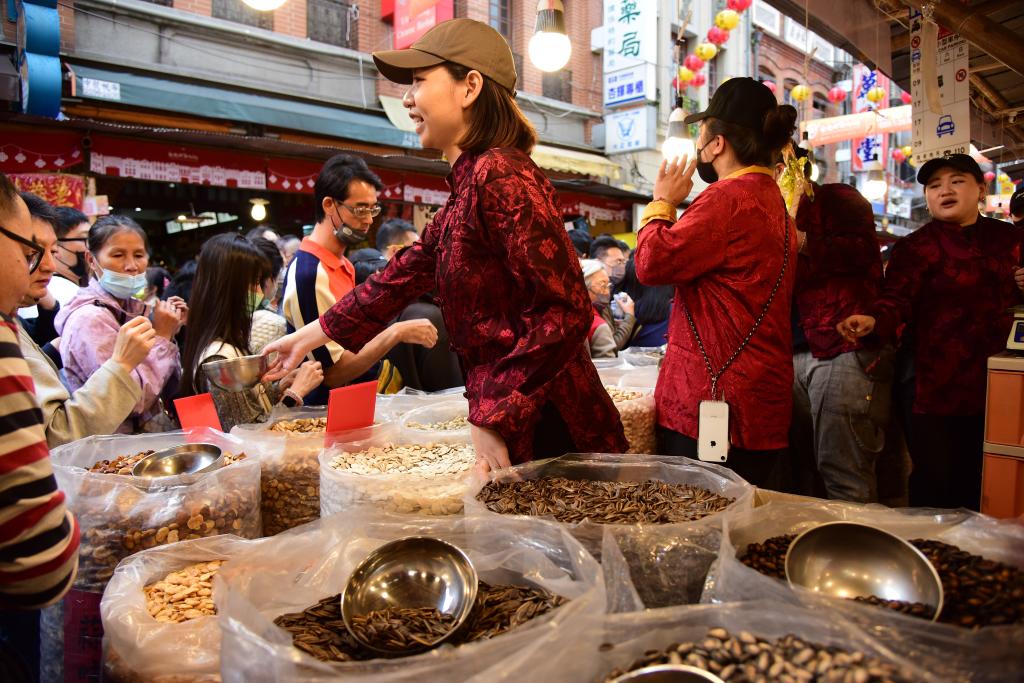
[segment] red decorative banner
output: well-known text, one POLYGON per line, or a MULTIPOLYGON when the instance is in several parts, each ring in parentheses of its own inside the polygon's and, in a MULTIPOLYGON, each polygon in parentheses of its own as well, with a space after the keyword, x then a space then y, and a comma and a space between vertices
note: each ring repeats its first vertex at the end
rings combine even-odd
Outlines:
POLYGON ((266 171, 267 189, 272 190, 309 194, 313 194, 315 182, 323 165, 321 162, 299 159, 276 158, 267 160, 266 171))
POLYGON ((93 144, 90 159, 90 171, 99 174, 155 181, 196 184, 253 189, 266 189, 267 181, 263 157, 220 149, 212 149, 109 137, 96 135, 92 139, 93 144))
POLYGON ((82 210, 85 192, 85 180, 83 176, 62 174, 10 174, 9 177, 19 191, 25 191, 33 193, 54 206, 70 207, 82 210))
POLYGON ((69 169, 82 163, 85 157, 82 147, 82 134, 62 131, 42 132, 28 134, 17 129, 0 128, 0 172, 9 173, 36 173, 69 169))
POLYGON ((563 215, 582 215, 592 220, 623 221, 632 221, 632 202, 582 193, 558 191, 557 195, 558 203, 563 215))
POLYGON ((442 22, 452 19, 454 15, 454 0, 395 0, 394 17, 394 27, 395 49, 403 49, 408 47, 430 29, 442 22))

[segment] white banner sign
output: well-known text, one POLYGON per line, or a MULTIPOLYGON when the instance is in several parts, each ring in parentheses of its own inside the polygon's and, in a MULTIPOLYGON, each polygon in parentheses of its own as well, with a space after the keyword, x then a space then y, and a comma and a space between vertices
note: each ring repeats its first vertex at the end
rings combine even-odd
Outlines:
POLYGON ((656 64, 658 36, 657 29, 657 3, 647 0, 604 0, 604 25, 605 31, 604 74, 642 64, 646 62, 656 64))
POLYGON ((654 64, 646 63, 618 71, 604 74, 604 107, 613 107, 633 102, 656 100, 656 72, 654 64))
POLYGON ((936 49, 929 50, 926 41, 925 21, 919 10, 910 9, 911 33, 911 92, 913 100, 913 155, 916 163, 921 164, 931 159, 957 153, 968 154, 970 146, 970 120, 968 42, 960 36, 939 26, 936 49), (925 89, 922 59, 935 53, 936 62, 937 87, 941 104, 939 112, 933 112, 929 106, 925 89))
POLYGON ((606 141, 605 150, 606 154, 622 153, 656 149, 656 107, 650 106, 641 107, 613 112, 605 115, 606 133, 606 141))

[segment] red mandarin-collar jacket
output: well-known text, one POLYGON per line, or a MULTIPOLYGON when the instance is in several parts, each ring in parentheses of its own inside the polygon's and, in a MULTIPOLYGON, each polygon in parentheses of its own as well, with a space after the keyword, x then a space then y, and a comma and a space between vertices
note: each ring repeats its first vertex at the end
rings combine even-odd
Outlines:
POLYGON ((877 297, 882 281, 882 262, 871 205, 854 187, 841 184, 814 185, 814 198, 802 197, 796 220, 797 228, 807 234, 806 248, 799 258, 794 298, 801 327, 814 358, 829 359, 860 347, 859 343, 846 342, 838 332, 837 324, 851 315, 862 312, 877 297))
POLYGON ((731 444, 740 448, 762 450, 786 448, 791 414, 793 372, 792 357, 791 300, 796 273, 797 235, 772 175, 746 169, 746 173, 721 179, 702 192, 674 225, 664 220, 653 221, 639 234, 635 266, 641 283, 648 285, 675 285, 676 291, 670 321, 668 348, 656 390, 659 424, 687 436, 697 439, 699 402, 710 399, 710 377, 683 310, 688 307, 716 372, 745 338, 762 310, 783 265, 785 222, 790 221, 790 258, 785 277, 766 316, 750 343, 718 381, 719 395, 729 404, 731 444))
POLYGON ((513 464, 531 460, 534 428, 544 404, 551 402, 565 421, 578 450, 597 452, 624 452, 628 449, 620 419, 590 360, 586 340, 594 314, 579 265, 554 201, 554 189, 526 153, 503 147, 478 154, 462 153, 447 176, 452 195, 417 243, 398 253, 385 268, 338 302, 320 320, 325 333, 346 348, 357 351, 395 318, 415 297, 435 288, 453 349, 464 367, 471 424, 495 430, 505 439, 513 464))
POLYGON ((934 220, 897 242, 893 248, 880 298, 863 312, 877 318, 874 333, 881 341, 893 341, 899 328, 905 322, 914 328, 916 382, 915 413, 938 415, 977 415, 984 412, 987 376, 987 358, 1004 350, 1013 317, 1007 309, 1023 302, 1012 273, 1021 261, 1021 231, 1009 223, 980 216, 974 225, 966 227, 934 220))

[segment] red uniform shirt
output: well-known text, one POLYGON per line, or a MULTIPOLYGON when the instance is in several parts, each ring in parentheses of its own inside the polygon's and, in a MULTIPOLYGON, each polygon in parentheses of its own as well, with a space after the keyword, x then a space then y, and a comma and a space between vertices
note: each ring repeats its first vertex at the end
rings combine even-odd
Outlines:
POLYGON ((619 416, 590 359, 585 341, 594 315, 579 265, 554 201, 552 186, 527 154, 503 147, 479 154, 463 153, 447 178, 452 195, 425 230, 420 241, 398 253, 384 269, 351 292, 320 319, 325 333, 343 346, 356 352, 420 294, 435 288, 452 345, 464 368, 472 424, 497 431, 505 440, 513 463, 531 460, 534 427, 545 404, 551 402, 563 418, 578 449, 595 452, 624 452, 628 448, 619 416))
POLYGON ((1013 272, 1020 262, 1020 230, 1009 223, 980 216, 975 225, 965 227, 934 220, 896 243, 887 268, 883 290, 878 301, 864 312, 876 318, 875 334, 883 341, 892 341, 903 323, 910 325, 914 331, 916 378, 916 395, 913 412, 940 415, 976 415, 984 413, 987 375, 987 358, 1004 350, 1012 319, 1007 309, 1023 301, 1014 281, 1013 272))
POLYGON ((791 300, 796 271, 797 235, 770 170, 754 166, 718 181, 702 192, 674 225, 664 221, 653 221, 639 234, 635 269, 642 284, 676 286, 670 321, 668 348, 656 390, 659 424, 689 437, 697 439, 699 402, 710 399, 710 377, 683 310, 688 306, 715 372, 719 369, 745 338, 763 309, 783 265, 785 223, 790 220, 790 258, 785 277, 767 314, 750 343, 718 381, 718 392, 730 407, 731 444, 744 449, 763 450, 786 448, 791 414, 793 371, 792 359, 791 300))
POLYGON ((794 301, 800 325, 814 358, 829 359, 860 347, 859 343, 846 342, 837 331, 837 324, 851 315, 863 312, 877 297, 882 283, 882 264, 871 205, 854 187, 840 184, 814 186, 814 199, 803 196, 796 219, 797 228, 807 234, 806 246, 798 261, 794 301))

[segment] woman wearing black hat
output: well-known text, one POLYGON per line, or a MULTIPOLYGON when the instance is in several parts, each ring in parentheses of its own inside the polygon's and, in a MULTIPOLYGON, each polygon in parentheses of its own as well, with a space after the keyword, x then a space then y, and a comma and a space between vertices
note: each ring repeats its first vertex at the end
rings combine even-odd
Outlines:
POLYGON ((872 335, 865 341, 879 343, 894 342, 903 326, 912 326, 916 374, 916 388, 907 442, 913 463, 910 485, 911 506, 979 508, 980 499, 987 358, 1003 350, 1013 316, 1006 311, 1023 300, 1012 277, 1021 257, 1020 237, 1013 225, 980 215, 978 204, 986 195, 986 185, 980 166, 968 155, 959 154, 926 162, 918 173, 933 220, 894 245, 880 298, 862 315, 852 315, 838 325, 838 331, 850 340, 872 335))
POLYGON ((797 111, 788 105, 779 106, 771 90, 751 78, 732 78, 717 89, 707 111, 687 117, 687 123, 702 121, 696 160, 663 163, 655 185, 654 200, 646 209, 636 251, 636 274, 644 285, 675 285, 675 300, 670 319, 668 348, 656 390, 661 452, 722 462, 754 484, 765 485, 787 444, 791 412, 793 375, 790 305, 796 269, 797 235, 773 176, 772 161, 793 133, 797 111), (676 222, 675 209, 689 195, 695 170, 709 185, 676 222))

